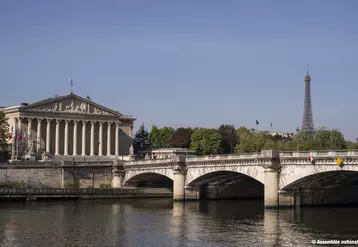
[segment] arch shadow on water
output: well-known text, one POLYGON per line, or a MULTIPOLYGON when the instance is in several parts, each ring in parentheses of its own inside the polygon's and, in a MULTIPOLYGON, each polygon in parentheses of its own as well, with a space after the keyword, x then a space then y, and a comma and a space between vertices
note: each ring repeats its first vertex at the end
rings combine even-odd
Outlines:
POLYGON ((217 172, 212 172, 199 177, 187 185, 187 190, 197 191, 199 194, 199 199, 216 200, 240 199, 249 200, 264 200, 264 185, 257 180, 249 176, 237 172, 227 171, 215 171, 217 172))
POLYGON ((298 201, 295 202, 301 206, 358 206, 358 172, 354 171, 337 170, 333 171, 322 172, 307 176, 293 182, 282 188, 282 191, 293 193, 298 201))

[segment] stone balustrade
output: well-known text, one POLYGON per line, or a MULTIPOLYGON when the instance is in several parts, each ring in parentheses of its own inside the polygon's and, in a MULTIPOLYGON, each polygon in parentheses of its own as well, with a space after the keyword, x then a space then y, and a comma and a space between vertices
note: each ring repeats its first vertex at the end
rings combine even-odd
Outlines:
POLYGON ((170 163, 174 160, 171 158, 166 158, 164 159, 149 159, 141 160, 129 161, 125 162, 125 166, 135 166, 142 165, 146 166, 151 165, 162 164, 166 163, 170 163))
MULTIPOLYGON (((358 159, 358 150, 341 150, 337 151, 309 151, 287 152, 279 152, 280 159, 298 159, 307 160, 308 157, 319 158, 328 158, 328 159, 340 157, 343 158, 348 157, 352 157, 356 156, 358 159)), ((247 153, 245 154, 240 154, 218 155, 201 156, 193 157, 186 157, 185 160, 186 163, 210 162, 223 161, 227 161, 240 160, 243 162, 246 160, 254 160, 264 158, 261 153, 247 153)), ((172 158, 167 158, 163 159, 147 159, 141 160, 125 161, 125 166, 156 166, 160 164, 170 163, 174 162, 172 158)))

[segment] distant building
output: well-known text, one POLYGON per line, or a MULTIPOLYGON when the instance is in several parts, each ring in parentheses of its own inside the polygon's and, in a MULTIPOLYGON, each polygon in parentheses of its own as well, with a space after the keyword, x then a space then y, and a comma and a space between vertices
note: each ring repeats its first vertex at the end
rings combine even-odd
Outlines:
POLYGON ((284 132, 269 132, 269 134, 273 136, 277 136, 285 139, 291 139, 293 138, 295 134, 294 133, 284 132))

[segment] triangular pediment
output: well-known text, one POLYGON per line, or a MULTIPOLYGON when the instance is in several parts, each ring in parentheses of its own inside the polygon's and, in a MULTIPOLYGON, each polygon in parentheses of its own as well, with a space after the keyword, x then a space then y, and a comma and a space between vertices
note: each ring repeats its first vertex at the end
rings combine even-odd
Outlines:
POLYGON ((22 109, 29 111, 54 112, 89 114, 101 115, 116 116, 121 116, 120 113, 95 103, 93 101, 86 99, 74 94, 68 94, 70 95, 56 97, 44 100, 27 105, 22 109))

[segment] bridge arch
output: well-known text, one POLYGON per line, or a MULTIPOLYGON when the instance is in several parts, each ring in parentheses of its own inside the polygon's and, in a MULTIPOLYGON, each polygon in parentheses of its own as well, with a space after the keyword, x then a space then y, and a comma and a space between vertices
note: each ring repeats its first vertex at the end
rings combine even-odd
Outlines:
POLYGON ((172 170, 166 169, 158 169, 157 171, 143 170, 139 170, 127 171, 125 174, 124 180, 123 182, 125 187, 145 187, 147 186, 160 188, 158 187, 172 188, 173 186, 173 175, 172 170))
POLYGON ((299 165, 291 166, 283 166, 281 169, 279 185, 279 188, 282 190, 289 188, 287 186, 291 185, 296 182, 302 184, 303 181, 306 181, 306 179, 312 179, 319 178, 322 174, 324 177, 326 172, 345 172, 349 171, 356 172, 358 171, 358 167, 351 165, 347 165, 342 168, 335 164, 329 165, 307 165, 297 166, 299 165), (317 174, 319 176, 314 176, 317 174))
POLYGON ((358 196, 356 192, 358 189, 358 171, 352 170, 342 170, 330 169, 332 170, 314 173, 304 177, 302 177, 287 185, 281 188, 284 196, 287 193, 294 196, 294 203, 300 205, 312 206, 325 205, 331 205, 333 206, 358 204, 358 196))
POLYGON ((301 178, 283 187, 282 190, 308 190, 313 189, 311 190, 322 189, 334 189, 339 187, 358 186, 358 171, 344 170, 330 170, 332 171, 327 171, 315 173, 301 178))
POLYGON ((258 180, 252 177, 242 173, 236 171, 224 170, 216 170, 216 171, 205 173, 204 175, 200 176, 188 183, 186 187, 188 191, 194 191, 199 192, 199 199, 258 199, 262 200, 264 197, 264 184, 258 180))
POLYGON ((154 174, 161 175, 170 179, 173 180, 173 173, 172 169, 159 169, 153 170, 147 169, 149 170, 127 170, 125 173, 124 179, 124 183, 125 183, 136 176, 143 174, 154 174))
POLYGON ((133 176, 125 181, 124 184, 125 187, 142 187, 161 188, 173 188, 173 180, 166 176, 158 173, 148 172, 147 173, 143 173, 133 176))
POLYGON ((240 174, 245 175, 263 184, 264 184, 264 172, 263 167, 259 166, 218 166, 220 167, 212 166, 203 166, 201 167, 189 167, 187 171, 186 178, 186 185, 188 186, 195 180, 207 174, 225 172, 231 172, 235 174, 240 174))

